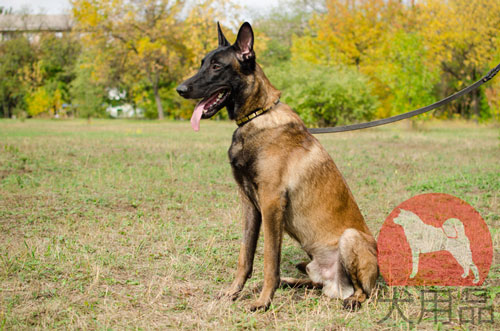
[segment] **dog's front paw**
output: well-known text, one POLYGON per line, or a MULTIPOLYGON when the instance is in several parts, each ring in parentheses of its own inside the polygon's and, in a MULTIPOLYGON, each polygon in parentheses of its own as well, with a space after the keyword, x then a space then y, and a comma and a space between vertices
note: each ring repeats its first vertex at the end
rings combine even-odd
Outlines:
POLYGON ((253 312, 253 311, 262 310, 266 310, 269 308, 271 301, 269 300, 266 301, 258 300, 251 304, 249 309, 253 312))
POLYGON ((352 297, 346 298, 343 302, 343 308, 349 311, 356 311, 360 309, 361 307, 361 302, 355 298, 351 296, 352 297))
POLYGON ((220 299, 227 298, 233 301, 237 299, 241 291, 241 289, 237 287, 231 286, 230 288, 224 291, 223 291, 217 295, 217 299, 220 299))

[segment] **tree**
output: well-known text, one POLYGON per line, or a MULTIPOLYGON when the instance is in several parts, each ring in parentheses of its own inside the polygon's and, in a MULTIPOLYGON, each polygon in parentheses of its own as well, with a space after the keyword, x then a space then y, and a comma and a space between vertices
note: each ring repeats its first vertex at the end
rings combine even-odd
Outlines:
POLYGON ((99 84, 95 76, 95 65, 92 60, 94 57, 92 53, 88 51, 83 51, 77 61, 75 68, 76 76, 70 85, 70 93, 76 117, 77 116, 89 119, 92 117, 103 117, 105 114, 106 88, 99 84))
MULTIPOLYGON (((164 110, 161 98, 161 88, 171 88, 183 77, 188 64, 191 65, 194 59, 201 56, 192 49, 200 47, 196 40, 192 47, 186 45, 186 42, 192 42, 195 36, 200 33, 204 34, 203 40, 207 39, 206 32, 213 16, 208 15, 213 9, 213 1, 206 1, 192 8, 188 14, 187 19, 183 19, 183 14, 188 8, 184 1, 160 0, 73 0, 73 13, 78 23, 79 30, 89 32, 83 39, 84 44, 96 50, 97 64, 101 66, 99 76, 105 85, 125 88, 130 99, 134 99, 134 94, 140 93, 136 88, 144 77, 153 93, 159 119, 164 119, 164 110), (185 23, 197 21, 198 26, 185 23), (194 10, 199 15, 194 15, 194 10)), ((216 36, 215 32, 209 36, 216 36)))
POLYGON ((24 97, 26 93, 26 87, 23 83, 23 68, 31 66, 35 63, 36 59, 35 53, 28 40, 23 37, 19 37, 0 43, 0 97, 2 112, 4 117, 11 117, 15 112, 19 111, 25 107, 24 97))
POLYGON ((59 112, 62 108, 62 103, 70 103, 69 86, 71 82, 75 77, 75 63, 77 58, 80 53, 80 45, 78 41, 68 34, 58 37, 53 34, 47 33, 41 35, 37 41, 29 44, 34 53, 34 60, 30 63, 26 63, 18 72, 23 87, 25 107, 30 116, 48 115, 52 116, 59 112))
MULTIPOLYGON (((444 74, 440 88, 441 96, 447 95, 468 85, 479 79, 499 57, 500 45, 500 0, 451 0, 444 2, 437 0, 428 0, 418 4, 418 8, 421 13, 419 17, 426 46, 430 52, 429 56, 440 66, 444 74)), ((477 90, 467 97, 460 99, 448 108, 453 113, 457 113, 464 117, 476 116, 481 117, 483 90, 477 90)))
POLYGON ((327 0, 326 5, 326 12, 314 15, 310 22, 310 29, 303 38, 297 38, 294 43, 293 51, 296 58, 305 58, 319 63, 333 65, 338 64, 353 65, 359 68, 366 63, 370 63, 382 45, 388 32, 401 26, 400 22, 403 6, 399 0, 327 0))
POLYGON ((417 32, 407 32, 403 30, 399 30, 391 36, 389 42, 385 43, 385 47, 382 52, 383 56, 383 61, 376 67, 375 74, 384 85, 389 89, 391 98, 391 107, 386 108, 384 113, 379 113, 382 117, 386 117, 419 108, 432 103, 436 101, 435 96, 435 87, 440 77, 440 71, 439 67, 429 60, 428 53, 424 43, 423 37, 417 32))
POLYGON ((280 2, 280 4, 266 12, 262 13, 256 13, 253 23, 254 30, 259 34, 259 45, 265 44, 265 50, 258 50, 259 58, 259 62, 265 66, 274 66, 291 59, 292 55, 291 48, 292 48, 293 38, 302 37, 308 27, 308 23, 314 13, 318 13, 324 11, 323 4, 324 1, 318 0, 311 1, 301 0, 289 0, 280 2))
MULTIPOLYGON (((369 77, 375 85, 374 91, 380 98, 382 107, 378 111, 379 116, 384 116, 422 106, 451 94, 478 80, 500 56, 500 4, 500 0, 447 0, 400 1, 396 0, 326 0, 327 11, 314 15, 304 36, 295 38, 292 48, 293 58, 326 65, 343 64, 353 66, 369 77)), ((484 101, 484 89, 478 90, 446 107, 449 114, 458 114, 465 118, 490 116, 491 109, 496 103, 495 85, 489 85, 488 102, 484 101)))

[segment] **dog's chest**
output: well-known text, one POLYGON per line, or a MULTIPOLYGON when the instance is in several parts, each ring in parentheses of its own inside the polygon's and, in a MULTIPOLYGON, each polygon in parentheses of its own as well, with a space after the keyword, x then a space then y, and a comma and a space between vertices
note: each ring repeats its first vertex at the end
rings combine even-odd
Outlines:
POLYGON ((258 154, 259 148, 252 142, 243 138, 242 136, 234 133, 232 143, 228 151, 228 154, 234 177, 240 187, 255 203, 257 202, 256 193, 258 187, 257 182, 257 172, 256 161, 258 158, 258 154))

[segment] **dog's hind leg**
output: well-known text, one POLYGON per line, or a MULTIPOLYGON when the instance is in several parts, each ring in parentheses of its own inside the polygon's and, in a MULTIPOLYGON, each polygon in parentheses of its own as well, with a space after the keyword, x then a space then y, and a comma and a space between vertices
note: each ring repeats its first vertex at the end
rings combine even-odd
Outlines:
POLYGON ((350 228, 345 230, 340 238, 339 243, 340 260, 345 271, 351 280, 354 291, 352 295, 344 300, 344 308, 352 310, 359 308, 361 304, 371 293, 375 285, 378 274, 376 243, 373 237, 354 229, 350 228))

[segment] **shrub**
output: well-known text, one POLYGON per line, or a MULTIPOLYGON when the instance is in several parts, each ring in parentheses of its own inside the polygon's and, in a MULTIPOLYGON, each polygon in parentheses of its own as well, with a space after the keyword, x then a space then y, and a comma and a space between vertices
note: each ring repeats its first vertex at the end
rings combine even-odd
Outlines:
POLYGON ((302 62, 295 63, 289 62, 280 66, 272 67, 265 70, 273 85, 282 91, 282 100, 291 106, 301 117, 308 126, 316 126, 339 125, 373 119, 378 103, 378 99, 372 92, 372 87, 367 78, 355 70, 345 67, 329 67, 302 62))
POLYGON ((83 54, 79 59, 76 65, 76 76, 70 85, 70 92, 74 110, 75 110, 75 116, 84 118, 99 117, 105 117, 106 115, 105 108, 106 110, 107 92, 105 87, 97 83, 93 77, 94 75, 94 68, 89 59, 87 58, 88 54, 83 54))
POLYGON ((29 115, 33 116, 37 116, 46 113, 50 113, 52 106, 52 98, 43 86, 38 88, 34 91, 32 93, 28 93, 26 96, 27 110, 29 115))

